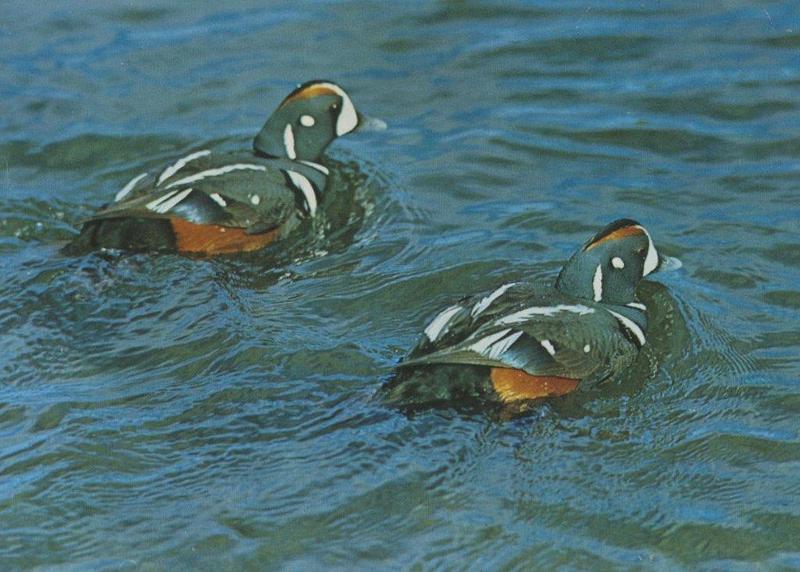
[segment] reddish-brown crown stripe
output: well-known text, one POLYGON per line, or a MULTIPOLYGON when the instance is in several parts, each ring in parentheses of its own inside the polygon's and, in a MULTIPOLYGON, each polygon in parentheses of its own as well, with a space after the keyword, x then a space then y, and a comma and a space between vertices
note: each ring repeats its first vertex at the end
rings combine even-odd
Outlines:
POLYGON ((627 226, 614 231, 604 236, 589 244, 585 249, 587 251, 607 241, 616 240, 630 236, 640 235, 644 235, 645 233, 643 229, 637 226, 627 226))
POLYGON ((338 95, 334 90, 329 87, 322 85, 313 85, 301 90, 294 94, 287 97, 282 104, 283 105, 291 101, 298 100, 310 99, 310 98, 322 95, 338 95))

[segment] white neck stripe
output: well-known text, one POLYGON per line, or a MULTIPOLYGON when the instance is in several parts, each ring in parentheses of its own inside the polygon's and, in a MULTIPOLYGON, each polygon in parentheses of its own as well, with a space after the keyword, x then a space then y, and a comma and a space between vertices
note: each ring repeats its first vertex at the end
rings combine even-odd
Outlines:
POLYGON ((287 170, 286 172, 294 186, 303 193, 307 207, 308 207, 309 215, 313 217, 315 215, 317 208, 317 197, 313 186, 307 178, 301 174, 291 170, 287 170))
POLYGON ((644 333, 641 329, 635 322, 624 316, 611 310, 607 310, 611 315, 615 317, 620 324, 628 331, 635 336, 639 343, 639 348, 645 344, 646 340, 644 333))

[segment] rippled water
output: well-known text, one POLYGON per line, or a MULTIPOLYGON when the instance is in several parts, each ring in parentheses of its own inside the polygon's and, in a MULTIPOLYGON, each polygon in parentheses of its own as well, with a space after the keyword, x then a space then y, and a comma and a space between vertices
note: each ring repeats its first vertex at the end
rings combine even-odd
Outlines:
POLYGON ((6 3, 0 13, 0 346, 0 568, 132 569, 489 568, 523 569, 649 567, 800 568, 800 333, 800 176, 800 6, 795 2, 570 2, 288 3, 265 9, 255 2, 183 4, 155 0, 136 4, 99 2, 6 3), (432 314, 455 297, 519 277, 550 277, 586 236, 620 215, 646 223, 663 252, 682 258, 684 269, 645 285, 643 296, 654 310, 648 347, 632 370, 611 384, 543 404, 525 417, 505 421, 446 409, 406 417, 375 402, 372 396, 432 314), (205 260, 170 256, 59 255, 76 222, 111 197, 130 177, 201 145, 244 146, 295 82, 325 76, 345 84, 360 108, 389 122, 388 132, 350 136, 330 149, 339 212, 311 243, 239 258, 205 260))

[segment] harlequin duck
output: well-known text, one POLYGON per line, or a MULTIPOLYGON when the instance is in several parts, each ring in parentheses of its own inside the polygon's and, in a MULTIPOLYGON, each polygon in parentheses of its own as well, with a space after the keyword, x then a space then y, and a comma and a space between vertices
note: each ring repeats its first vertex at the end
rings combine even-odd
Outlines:
POLYGON ((624 219, 611 223, 585 243, 563 267, 554 285, 531 283, 506 283, 486 294, 467 297, 441 311, 427 326, 420 342, 400 364, 394 377, 382 388, 380 395, 390 402, 410 408, 480 401, 501 406, 569 393, 582 384, 602 381, 632 363, 647 340, 646 307, 636 298, 636 287, 642 278, 667 266, 680 267, 678 260, 659 255, 646 229, 636 221, 624 219))
POLYGON ((305 219, 316 215, 322 194, 326 188, 329 170, 318 162, 325 149, 334 139, 364 127, 384 128, 383 122, 366 118, 356 110, 348 94, 338 84, 316 79, 299 86, 286 97, 266 122, 254 140, 252 151, 221 153, 205 149, 195 151, 177 160, 156 174, 143 173, 135 177, 116 194, 115 202, 105 206, 84 222, 80 235, 64 249, 69 255, 98 248, 214 255, 258 250, 289 233, 305 219))

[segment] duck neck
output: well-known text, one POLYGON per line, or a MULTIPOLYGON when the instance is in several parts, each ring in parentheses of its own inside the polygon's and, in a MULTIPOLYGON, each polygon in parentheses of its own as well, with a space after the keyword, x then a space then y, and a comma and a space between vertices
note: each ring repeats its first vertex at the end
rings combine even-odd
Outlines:
POLYGON ((579 251, 569 260, 562 269, 557 279, 555 287, 562 292, 574 297, 616 305, 624 305, 636 301, 635 292, 636 284, 621 280, 616 276, 612 276, 601 258, 590 251, 579 251))
POLYGON ((331 141, 315 135, 303 135, 301 138, 295 125, 281 114, 277 113, 268 119, 253 141, 254 150, 258 153, 268 157, 317 162, 331 141))

